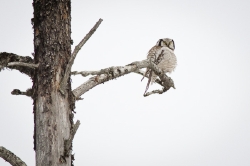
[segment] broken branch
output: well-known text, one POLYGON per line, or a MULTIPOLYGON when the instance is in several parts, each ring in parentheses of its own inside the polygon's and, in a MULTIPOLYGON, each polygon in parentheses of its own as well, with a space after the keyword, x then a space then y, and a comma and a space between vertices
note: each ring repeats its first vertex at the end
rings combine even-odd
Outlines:
POLYGON ((27 56, 20 56, 12 53, 2 52, 0 54, 0 71, 6 67, 10 69, 15 69, 20 71, 20 72, 25 74, 31 77, 31 79, 34 73, 34 68, 38 67, 36 66, 38 65, 34 64, 34 60, 31 57, 27 56))
POLYGON ((82 47, 94 33, 99 26, 103 20, 101 19, 99 19, 99 20, 89 32, 81 41, 76 47, 75 45, 75 48, 68 63, 66 67, 65 74, 60 84, 60 91, 63 95, 67 84, 67 80, 68 81, 72 66, 76 57, 76 56, 82 47))
POLYGON ((5 161, 9 162, 12 166, 26 166, 26 163, 24 162, 18 157, 13 153, 5 148, 1 146, 0 147, 0 157, 2 157, 5 161))
POLYGON ((77 130, 78 130, 78 129, 80 125, 80 121, 78 119, 77 121, 74 125, 68 140, 65 140, 65 145, 64 149, 65 147, 65 152, 64 156, 66 157, 69 156, 73 140, 77 130))
POLYGON ((30 89, 28 89, 24 92, 23 92, 18 89, 14 89, 11 93, 13 95, 25 95, 29 97, 32 97, 33 93, 33 90, 29 88, 30 89))

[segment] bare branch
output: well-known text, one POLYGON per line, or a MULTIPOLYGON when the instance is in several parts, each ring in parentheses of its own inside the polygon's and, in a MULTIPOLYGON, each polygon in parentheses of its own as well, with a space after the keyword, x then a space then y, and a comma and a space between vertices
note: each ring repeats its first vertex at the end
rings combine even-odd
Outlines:
POLYGON ((13 153, 5 148, 1 146, 0 147, 0 157, 2 157, 5 161, 9 162, 12 166, 26 166, 26 163, 24 162, 18 157, 13 153))
POLYGON ((8 63, 7 67, 14 66, 19 66, 22 67, 20 66, 31 68, 35 69, 33 68, 38 68, 38 64, 34 64, 19 62, 11 62, 9 63, 8 63))
POLYGON ((133 72, 140 73, 139 71, 141 71, 138 69, 145 68, 149 68, 151 69, 160 77, 161 81, 158 80, 157 83, 164 87, 164 92, 168 90, 172 87, 174 88, 174 84, 171 78, 166 75, 165 74, 162 70, 157 67, 154 63, 150 63, 150 61, 148 60, 142 60, 144 61, 134 62, 125 66, 120 66, 112 67, 93 72, 82 72, 85 74, 91 73, 92 74, 100 73, 99 75, 92 77, 87 81, 75 89, 74 88, 73 93, 77 99, 78 98, 81 97, 80 96, 99 84, 104 83, 108 81, 133 72))
POLYGON ((94 33, 99 26, 103 20, 101 19, 99 19, 99 20, 89 32, 81 41, 75 48, 72 54, 72 60, 74 57, 74 60, 76 56, 79 51, 82 47, 94 33))
POLYGON ((81 72, 75 71, 71 72, 71 75, 79 75, 79 74, 83 76, 84 77, 88 76, 89 75, 98 75, 106 73, 105 72, 105 70, 102 70, 98 71, 79 71, 81 72))
POLYGON ((20 72, 25 74, 31 77, 32 77, 34 73, 34 68, 38 65, 34 64, 34 60, 31 57, 27 56, 20 56, 12 53, 2 52, 0 54, 0 71, 5 68, 14 69, 19 70, 20 72))
POLYGON ((32 97, 33 92, 34 91, 30 88, 25 91, 27 92, 23 92, 18 89, 14 89, 11 93, 13 95, 25 95, 31 97, 32 97))
POLYGON ((64 77, 63 78, 60 85, 60 91, 63 95, 66 87, 67 81, 68 81, 71 70, 73 64, 77 54, 82 47, 94 33, 99 26, 103 20, 101 19, 99 19, 99 20, 89 32, 81 41, 75 48, 72 54, 68 64, 67 64, 64 77))
POLYGON ((75 89, 74 88, 73 93, 77 99, 78 98, 81 97, 80 96, 94 87, 100 84, 108 81, 130 73, 135 71, 141 68, 147 67, 148 65, 148 60, 143 60, 145 61, 135 62, 125 66, 120 66, 112 67, 100 70, 99 72, 101 73, 103 72, 106 74, 102 74, 92 77, 87 81, 75 89))
MULTIPOLYGON (((96 75, 105 74, 105 69, 103 69, 99 71, 75 71, 71 72, 71 75, 82 75, 84 77, 91 75, 96 75)), ((144 77, 148 78, 148 76, 145 76, 145 72, 141 70, 137 70, 133 72, 136 73, 144 77)), ((162 86, 162 84, 160 80, 158 79, 156 79, 155 82, 162 86)))

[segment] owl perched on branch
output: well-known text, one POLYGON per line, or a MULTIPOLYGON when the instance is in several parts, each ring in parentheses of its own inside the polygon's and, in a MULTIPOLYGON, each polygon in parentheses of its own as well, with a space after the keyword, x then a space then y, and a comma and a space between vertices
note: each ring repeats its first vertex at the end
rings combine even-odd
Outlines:
MULTIPOLYGON (((171 73, 175 68, 177 64, 177 60, 175 55, 174 52, 175 48, 175 44, 173 39, 165 38, 163 39, 159 39, 156 44, 156 45, 151 48, 148 53, 147 58, 148 59, 152 59, 150 60, 158 66, 158 67, 164 71, 164 73, 171 73)), ((147 69, 145 73, 145 77, 146 76, 149 78, 145 92, 145 94, 147 90, 151 81, 151 84, 154 83, 157 77, 157 76, 151 69, 147 69)))

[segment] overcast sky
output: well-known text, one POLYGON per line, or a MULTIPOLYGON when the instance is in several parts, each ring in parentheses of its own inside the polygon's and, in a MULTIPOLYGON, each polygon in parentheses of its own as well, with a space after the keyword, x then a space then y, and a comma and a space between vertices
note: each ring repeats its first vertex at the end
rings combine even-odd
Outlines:
MULTIPOLYGON (((81 124, 74 141, 75 165, 94 166, 234 166, 250 166, 250 45, 250 1, 244 0, 209 0, 204 1, 194 0, 136 0, 94 0, 88 1, 72 0, 72 38, 75 46, 101 17, 104 20, 96 32, 81 50, 76 59, 73 70, 96 70, 110 66, 125 65, 131 62, 146 59, 147 51, 161 38, 173 38, 175 42, 178 65, 175 71, 170 75, 175 82, 176 89, 171 89, 163 95, 153 95, 145 98, 143 95, 147 81, 140 82, 141 76, 134 74, 130 74, 96 87, 82 96, 84 100, 77 102, 75 120, 80 120, 81 124)), ((33 150, 33 107, 31 99, 23 96, 13 96, 9 93, 14 89, 26 90, 32 86, 31 80, 17 71, 4 70, 0 74, 0 129, 1 133, 0 144, 16 154, 29 165, 35 165, 35 154, 33 150)), ((8 0, 1 0, 0 11, 0 52, 11 52, 19 55, 30 56, 33 51, 33 32, 31 22, 33 15, 32 1, 8 0)), ((72 78, 74 89, 86 80, 78 75, 72 78)), ((0 158, 0 166, 10 165, 0 158)), ((150 87, 150 90, 160 88, 155 85, 150 87)))

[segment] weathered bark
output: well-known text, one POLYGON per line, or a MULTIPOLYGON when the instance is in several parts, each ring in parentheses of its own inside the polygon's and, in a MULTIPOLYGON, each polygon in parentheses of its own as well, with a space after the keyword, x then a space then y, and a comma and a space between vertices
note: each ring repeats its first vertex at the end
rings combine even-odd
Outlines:
POLYGON ((15 69, 31 77, 32 79, 34 72, 33 68, 37 65, 35 65, 33 59, 31 57, 27 56, 20 56, 12 53, 2 52, 0 54, 0 71, 5 68, 14 69, 15 69))
POLYGON ((59 85, 65 73, 65 69, 71 55, 71 7, 70 0, 34 0, 33 4, 34 10, 34 17, 32 20, 34 31, 34 48, 35 58, 34 56, 35 63, 39 65, 35 72, 33 83, 34 115, 35 130, 34 133, 34 148, 36 152, 36 165, 38 166, 71 165, 71 155, 65 155, 64 146, 65 140, 69 139, 70 133, 73 125, 72 114, 74 107, 74 100, 71 91, 70 77, 67 78, 68 82, 64 96, 59 91, 59 85))
POLYGON ((1 146, 0 147, 0 157, 2 157, 5 161, 9 162, 12 166, 26 166, 26 163, 24 162, 18 157, 13 153, 5 148, 1 146))

